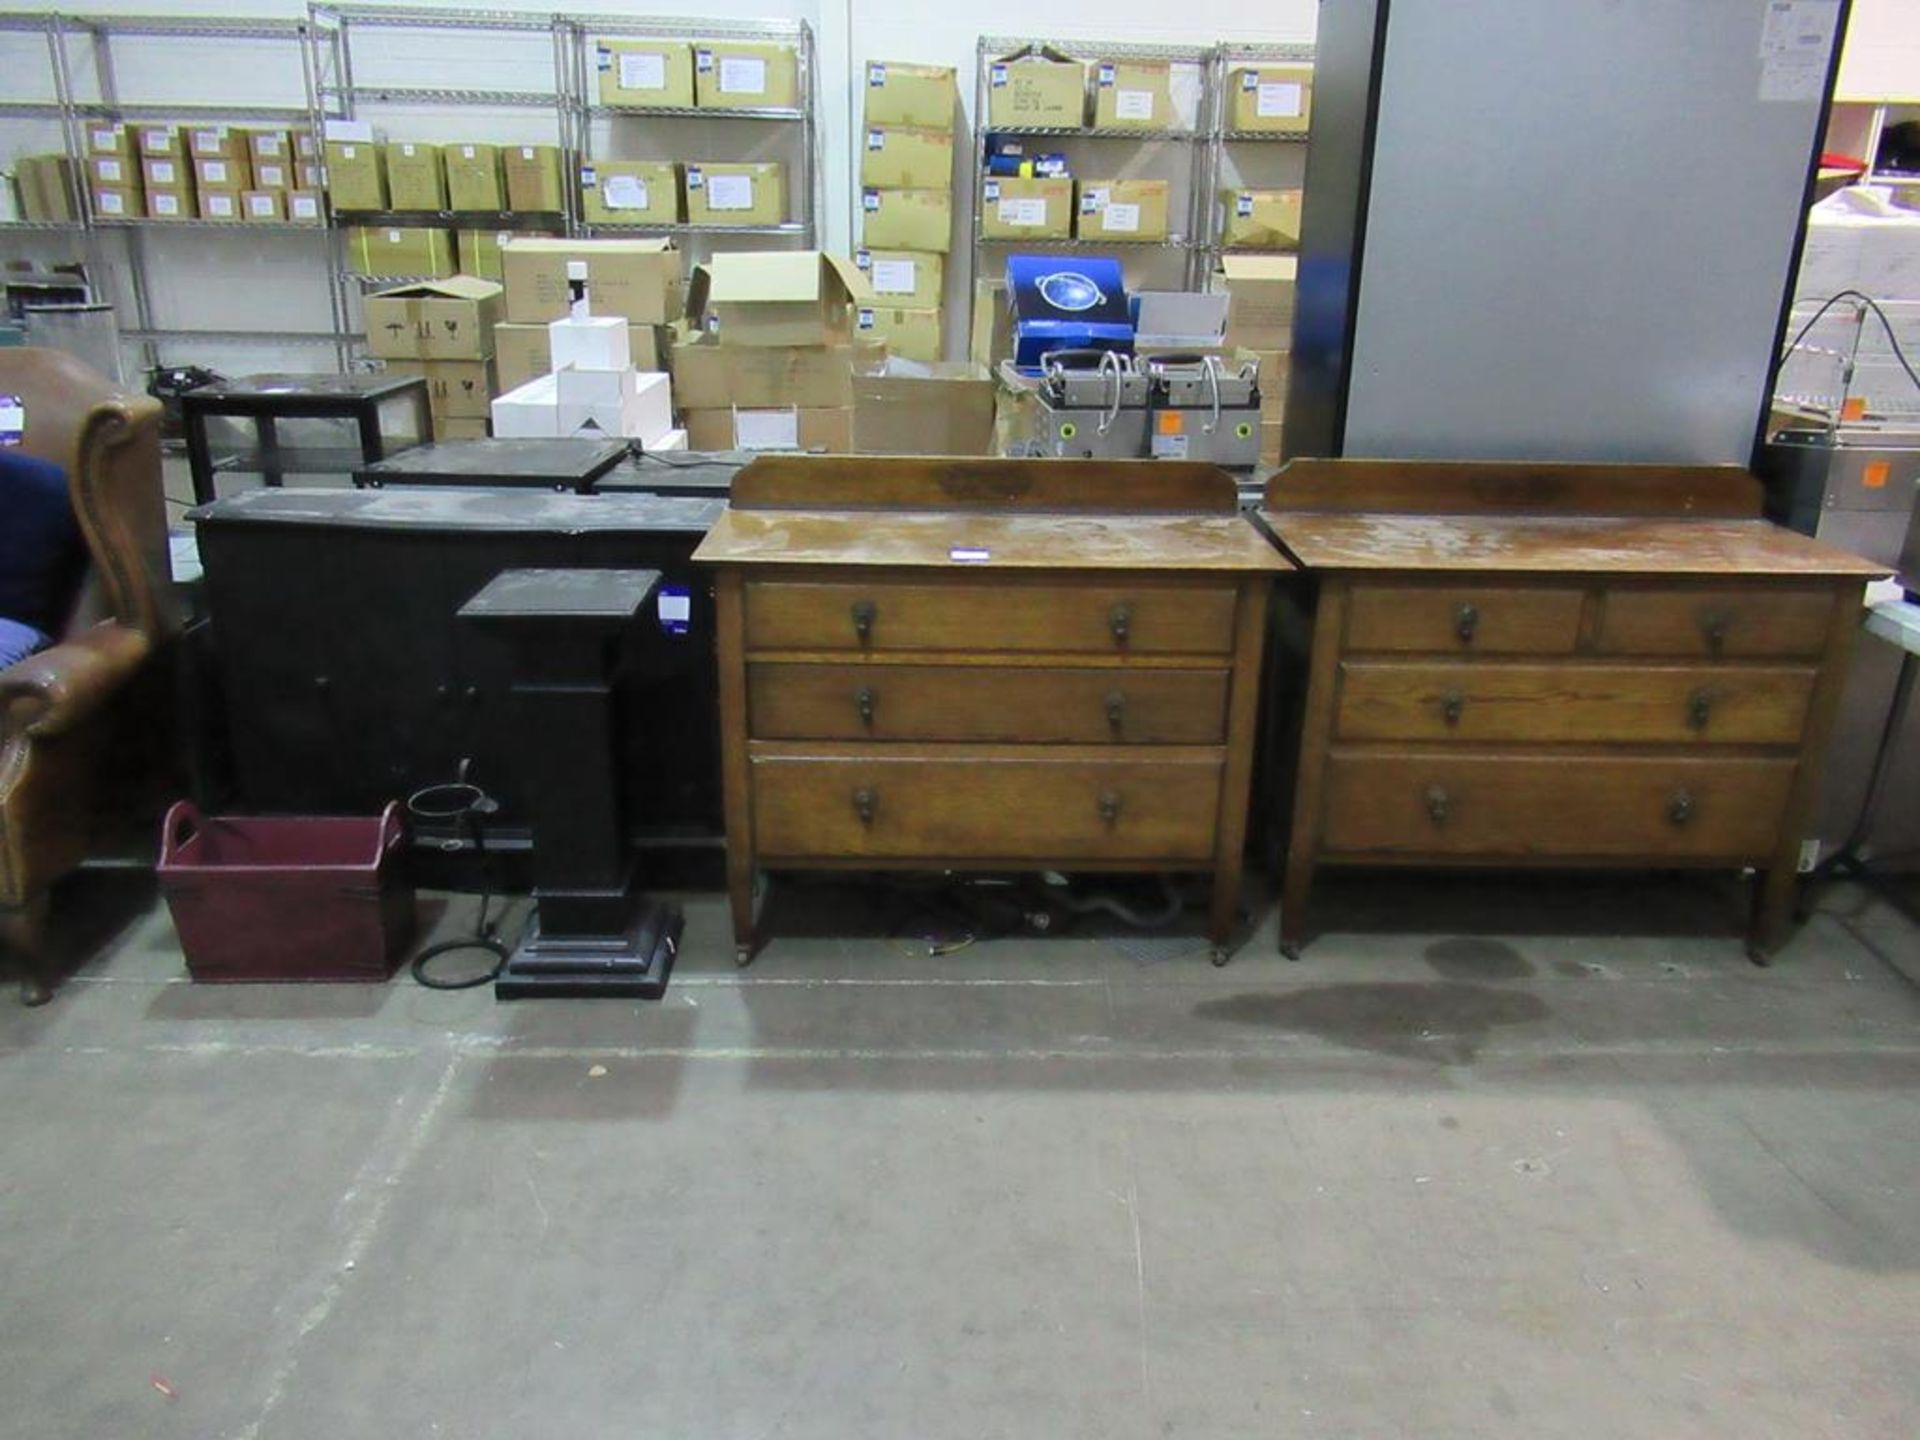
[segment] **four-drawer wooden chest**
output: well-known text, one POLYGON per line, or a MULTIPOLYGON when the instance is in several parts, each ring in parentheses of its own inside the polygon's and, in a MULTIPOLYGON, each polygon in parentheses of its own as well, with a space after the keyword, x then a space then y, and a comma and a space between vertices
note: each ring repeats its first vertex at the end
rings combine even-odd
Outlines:
POLYGON ((1212 872, 1211 940, 1224 961, 1239 888, 1270 579, 1292 567, 1238 512, 1234 482, 1212 467, 1169 463, 762 457, 735 478, 731 506, 693 557, 715 567, 730 901, 739 959, 753 951, 756 868, 810 868, 1212 872))
POLYGON ((1863 585, 1879 568, 1758 519, 1760 487, 1739 469, 1299 460, 1271 480, 1260 522, 1314 579, 1298 740, 1281 922, 1282 950, 1298 954, 1315 868, 1324 865, 1754 867, 1763 873, 1749 947, 1758 960, 1779 940, 1791 904, 1801 838, 1861 609, 1863 585))

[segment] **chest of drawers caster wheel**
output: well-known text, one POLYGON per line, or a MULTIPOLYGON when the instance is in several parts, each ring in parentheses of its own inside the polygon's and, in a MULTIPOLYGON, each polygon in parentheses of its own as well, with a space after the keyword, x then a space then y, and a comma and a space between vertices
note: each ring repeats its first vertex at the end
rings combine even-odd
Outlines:
POLYGON ((1216 968, 1223 968, 1228 964, 1231 958, 1231 953, 1226 947, 1217 945, 1211 947, 1209 953, 1211 964, 1216 968))

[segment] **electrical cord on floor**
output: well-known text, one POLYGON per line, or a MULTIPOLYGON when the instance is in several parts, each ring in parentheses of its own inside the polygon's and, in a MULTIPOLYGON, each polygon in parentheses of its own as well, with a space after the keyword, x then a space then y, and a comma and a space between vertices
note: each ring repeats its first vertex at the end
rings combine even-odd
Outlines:
POLYGON ((488 852, 485 845, 485 817, 497 812, 497 802, 466 779, 469 761, 462 760, 456 782, 425 787, 407 797, 407 809, 418 820, 450 822, 467 831, 474 848, 481 879, 480 903, 473 934, 435 943, 421 950, 411 961, 410 972, 418 984, 431 990, 452 991, 476 988, 496 980, 511 956, 511 948, 497 936, 498 920, 488 920, 493 891, 488 852), (482 951, 494 956, 494 964, 479 973, 445 979, 428 973, 428 963, 444 955, 466 951, 482 951))

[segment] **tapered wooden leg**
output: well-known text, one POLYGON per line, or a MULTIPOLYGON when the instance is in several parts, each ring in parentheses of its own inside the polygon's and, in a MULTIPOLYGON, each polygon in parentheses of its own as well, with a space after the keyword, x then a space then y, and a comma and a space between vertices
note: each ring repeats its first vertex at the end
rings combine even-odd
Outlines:
POLYGON ((30 900, 22 907, 0 910, 0 949, 11 955, 18 972, 20 1002, 33 1008, 45 1004, 52 998, 52 989, 46 972, 45 931, 49 902, 47 896, 41 895, 30 900))
POLYGON ((1214 878, 1209 931, 1214 965, 1224 965, 1230 957, 1229 945, 1236 929, 1244 863, 1247 812, 1258 721, 1258 704, 1271 585, 1263 579, 1243 581, 1237 601, 1234 661, 1228 712, 1227 749, 1220 782, 1220 806, 1214 858, 1214 878))
POLYGON ((1314 867, 1311 851, 1296 841, 1295 849, 1290 850, 1287 862, 1279 927, 1279 949, 1286 958, 1297 960, 1306 938, 1306 918, 1314 875, 1314 867))
POLYGON ((1748 938, 1747 954, 1755 964, 1769 965, 1773 953, 1784 941, 1800 883, 1800 877, 1795 866, 1777 864, 1760 876, 1748 938))
POLYGON ((741 855, 737 861, 730 846, 728 862, 728 888, 732 927, 736 950, 736 965, 744 966, 751 960, 755 945, 753 930, 754 890, 754 869, 751 855, 741 855))

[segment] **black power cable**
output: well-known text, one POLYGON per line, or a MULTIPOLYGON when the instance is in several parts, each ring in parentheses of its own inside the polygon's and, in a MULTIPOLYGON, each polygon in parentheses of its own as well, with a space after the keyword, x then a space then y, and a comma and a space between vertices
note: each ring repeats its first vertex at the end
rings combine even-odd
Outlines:
POLYGON ((1892 353, 1916 389, 1920 389, 1920 374, 1908 360, 1899 342, 1891 322, 1879 303, 1872 297, 1856 289, 1845 289, 1826 299, 1794 336, 1776 362, 1774 369, 1775 376, 1812 329, 1834 306, 1848 300, 1858 301, 1866 306, 1878 320, 1886 334, 1892 353))
POLYGON ((494 894, 488 853, 485 843, 485 819, 499 809, 496 801, 466 779, 468 764, 462 761, 457 781, 425 787, 408 796, 406 803, 410 814, 419 820, 452 824, 466 831, 473 845, 481 878, 480 904, 473 934, 429 945, 413 958, 409 969, 417 983, 430 990, 452 991, 476 988, 496 980, 512 952, 496 933, 498 922, 487 915, 494 894), (450 979, 433 976, 427 970, 428 963, 442 955, 469 950, 483 951, 494 956, 494 964, 479 973, 450 979))

